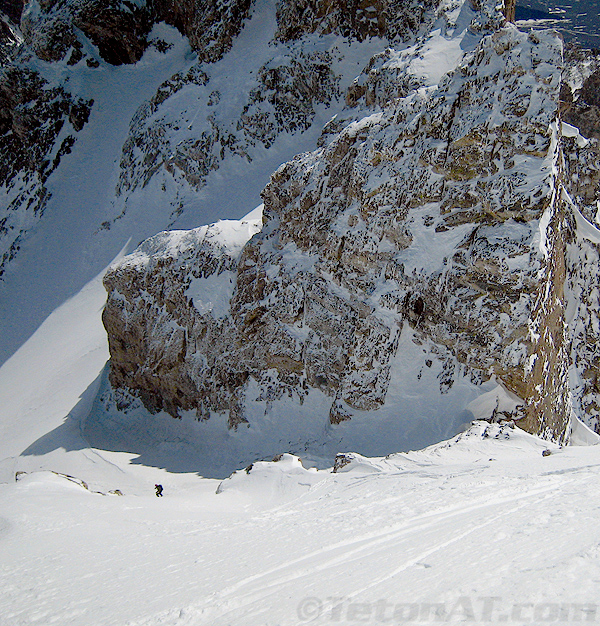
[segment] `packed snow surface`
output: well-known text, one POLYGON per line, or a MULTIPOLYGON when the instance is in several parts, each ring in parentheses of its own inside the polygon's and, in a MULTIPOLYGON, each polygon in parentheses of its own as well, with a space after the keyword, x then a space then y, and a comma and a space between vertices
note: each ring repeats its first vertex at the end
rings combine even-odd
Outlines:
POLYGON ((599 446, 558 448, 512 427, 476 422, 469 430, 448 441, 419 451, 372 459, 349 453, 337 459, 336 471, 305 468, 298 457, 284 454, 278 461, 258 462, 222 481, 127 464, 127 454, 86 451, 97 458, 93 468, 72 461, 71 472, 82 471, 80 476, 34 470, 0 486, 0 625, 50 624, 93 626, 272 625, 386 623, 559 624, 591 623, 598 620, 600 565, 600 502, 596 490, 600 477, 599 446), (164 485, 164 498, 154 496, 154 483, 164 485), (108 493, 120 489, 122 496, 108 493))

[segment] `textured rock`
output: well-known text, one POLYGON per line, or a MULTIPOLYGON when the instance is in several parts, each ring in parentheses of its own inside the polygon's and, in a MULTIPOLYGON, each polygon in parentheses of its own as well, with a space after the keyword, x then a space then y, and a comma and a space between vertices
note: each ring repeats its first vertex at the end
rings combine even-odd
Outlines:
POLYGON ((0 64, 4 65, 10 62, 11 57, 19 43, 20 35, 18 31, 17 25, 20 21, 22 6, 20 2, 16 2, 4 0, 0 4, 0 64))
POLYGON ((19 23, 23 8, 23 4, 22 0, 0 0, 0 13, 4 15, 13 24, 17 24, 19 23))
POLYGON ((515 22, 516 4, 516 0, 504 0, 504 14, 507 20, 511 22, 515 22))
POLYGON ((109 297, 104 316, 111 348, 111 382, 123 406, 132 392, 152 411, 195 411, 200 419, 227 412, 232 428, 285 398, 299 407, 319 393, 324 413, 333 425, 395 408, 402 351, 416 348, 413 375, 435 377, 435 393, 446 396, 464 379, 487 390, 494 380, 512 394, 510 406, 491 409, 489 418, 515 418, 530 431, 561 442, 567 438, 572 411, 600 430, 599 374, 595 354, 598 334, 600 243, 594 231, 600 193, 598 58, 572 49, 564 62, 561 41, 552 33, 526 35, 505 24, 515 3, 505 2, 504 14, 491 2, 457 2, 280 0, 264 47, 273 51, 252 68, 232 107, 213 70, 260 7, 248 0, 135 2, 30 0, 23 11, 11 4, 11 19, 21 19, 24 46, 16 29, 6 26, 0 51, 8 60, 0 77, 0 178, 7 208, 0 214, 1 268, 17 253, 21 238, 45 210, 48 180, 85 125, 93 103, 71 95, 66 82, 46 82, 75 66, 134 63, 149 45, 169 47, 165 41, 148 41, 154 23, 164 20, 187 36, 199 59, 168 79, 134 116, 122 151, 114 214, 121 217, 131 196, 143 204, 143 190, 154 185, 176 212, 225 161, 249 161, 274 146, 282 136, 309 130, 317 114, 344 98, 347 106, 327 124, 316 149, 280 166, 264 191, 264 222, 222 223, 193 231, 157 235, 106 275, 109 297), (341 46, 383 36, 382 47, 344 95, 341 46), (465 57, 444 79, 427 65, 446 43, 450 59, 465 57), (35 71, 36 65, 47 68, 46 79, 35 71), (176 108, 188 96, 189 111, 176 108), (47 64, 29 58, 29 49, 47 64), (230 104, 233 115, 219 115, 230 104))
MULTIPOLYGON (((182 91, 210 86, 209 78, 200 63, 184 74, 175 75, 161 86, 154 97, 137 112, 131 123, 129 136, 123 148, 120 179, 117 188, 118 195, 126 196, 147 185, 158 174, 168 174, 167 179, 175 179, 180 185, 184 182, 196 190, 202 187, 209 173, 218 169, 223 161, 235 155, 251 161, 250 153, 257 145, 268 149, 282 133, 292 133, 306 131, 313 123, 316 106, 329 103, 338 96, 337 84, 340 78, 332 73, 330 55, 326 52, 301 52, 294 55, 277 55, 277 60, 259 67, 256 86, 243 96, 246 100, 237 119, 221 120, 209 112, 201 132, 190 132, 188 137, 173 143, 174 130, 185 124, 178 116, 168 120, 170 102, 182 91)), ((217 109, 221 96, 219 91, 211 90, 206 107, 217 109)))
MULTIPOLYGON (((577 128, 563 126, 562 142, 564 162, 563 167, 565 188, 573 204, 568 209, 571 219, 571 229, 575 222, 587 226, 586 222, 597 225, 600 196, 600 114, 597 89, 600 76, 600 58, 597 51, 583 51, 574 47, 567 47, 565 57, 567 67, 564 73, 566 79, 561 92, 561 107, 563 120, 577 128)), ((566 249, 567 278, 565 282, 566 317, 567 331, 570 340, 569 371, 575 412, 596 432, 600 432, 600 382, 596 348, 600 331, 600 321, 598 315, 600 300, 600 242, 594 235, 593 227, 577 228, 576 236, 572 237, 566 249)))
MULTIPOLYGON (((278 170, 264 194, 267 224, 261 236, 248 245, 254 265, 285 267, 280 250, 291 244, 316 260, 317 271, 291 280, 304 292, 304 321, 316 332, 320 349, 304 348, 306 378, 313 385, 320 374, 336 397, 331 414, 333 422, 344 418, 344 405, 366 411, 384 403, 389 373, 388 358, 394 354, 398 327, 405 323, 414 325, 418 335, 451 352, 457 361, 487 377, 493 372, 526 401, 532 396, 524 365, 533 348, 526 337, 530 318, 535 315, 543 261, 532 246, 539 219, 551 203, 549 128, 555 113, 559 86, 560 44, 535 42, 508 29, 497 32, 476 50, 471 59, 432 96, 420 104, 415 96, 405 100, 382 118, 373 117, 346 129, 319 156, 302 157, 278 170), (434 263, 420 240, 426 235, 428 245, 448 253, 434 263), (311 319, 314 282, 325 292, 318 297, 318 322, 311 319), (342 299, 331 281, 349 295, 342 299), (535 58, 545 59, 536 73, 535 58), (278 226, 269 234, 269 219, 278 226), (532 108, 532 94, 539 98, 532 108)), ((237 297, 250 303, 286 288, 292 271, 280 270, 280 281, 267 281, 259 294, 250 294, 255 282, 244 281, 244 256, 240 264, 237 297)), ((289 316, 271 304, 266 317, 283 345, 289 316)), ((564 419, 553 413, 546 418, 557 425, 555 435, 564 429, 564 419)), ((451 375, 440 384, 453 385, 451 375)))
POLYGON ((230 319, 220 319, 217 314, 228 302, 217 303, 210 301, 210 289, 232 293, 234 286, 236 265, 242 246, 261 227, 259 218, 240 222, 224 222, 187 232, 162 233, 147 241, 131 256, 112 270, 105 278, 105 284, 111 293, 110 303, 104 309, 103 320, 108 332, 111 352, 114 358, 110 376, 114 386, 138 390, 145 405, 152 411, 165 410, 177 417, 179 409, 196 409, 199 418, 207 418, 209 409, 229 411, 232 425, 241 420, 236 393, 244 382, 242 374, 231 372, 227 363, 208 352, 217 344, 223 357, 228 348, 233 351, 238 338, 230 319), (193 295, 205 287, 208 292, 206 301, 193 295), (212 372, 212 379, 205 375, 207 371, 212 372), (154 307, 160 301, 160 311, 154 307))
POLYGON ((64 155, 70 152, 76 134, 86 122, 93 102, 73 97, 62 88, 49 85, 37 72, 16 66, 8 66, 0 75, 0 185, 5 197, 5 209, 0 215, 0 277, 4 272, 5 266, 18 252, 21 238, 42 214, 48 197, 48 192, 45 183, 64 155))
POLYGON ((188 38, 192 47, 198 54, 201 62, 213 62, 220 58, 231 46, 233 39, 240 31, 244 20, 248 17, 251 5, 251 0, 220 0, 216 2, 206 2, 202 0, 158 0, 155 5, 156 16, 155 21, 164 21, 178 28, 182 34, 188 38))
MULTIPOLYGON (((577 238, 569 187, 572 167, 561 156, 575 154, 557 119, 561 110, 562 41, 553 33, 525 34, 508 25, 483 38, 473 52, 435 88, 412 90, 409 82, 390 91, 388 75, 411 77, 396 63, 388 63, 393 51, 374 59, 347 99, 363 108, 328 126, 318 151, 301 155, 279 168, 264 191, 264 228, 247 243, 234 266, 235 282, 226 316, 205 320, 219 331, 199 331, 194 322, 181 317, 185 307, 168 306, 164 297, 146 297, 148 281, 157 280, 146 266, 123 278, 128 261, 112 269, 106 277, 113 386, 162 400, 145 403, 171 411, 194 408, 202 418, 227 409, 231 426, 243 422, 250 403, 268 405, 286 395, 300 404, 312 388, 329 397, 331 423, 346 421, 358 412, 375 412, 388 401, 395 375, 392 365, 402 336, 423 347, 423 368, 440 367, 438 394, 448 392, 461 374, 479 385, 493 376, 520 399, 504 418, 515 418, 530 431, 561 442, 568 437, 574 395, 569 373, 576 344, 593 339, 584 332, 576 343, 573 338, 574 318, 567 308, 569 279, 576 282, 572 257, 577 238), (167 351, 180 357, 171 374, 161 371, 159 387, 130 381, 164 350, 164 333, 173 319, 187 342, 167 351), (145 341, 120 352, 111 351, 114 343, 124 343, 122 307, 137 310, 142 298, 149 308, 137 323, 145 341), (173 382, 184 376, 193 384, 173 394, 173 382), (171 311, 160 325, 152 326, 158 311, 171 311)), ((590 383, 579 392, 576 410, 591 423, 589 407, 599 406, 590 383)), ((473 33, 502 19, 484 10, 471 25, 473 33)), ((583 380, 597 383, 580 362, 583 380)), ((172 285, 171 276, 158 270, 159 279, 172 285)), ((186 289, 186 278, 170 289, 186 289)), ((206 259, 192 270, 202 273, 206 259)), ((579 362, 592 360, 591 349, 579 362)), ((589 162, 582 153, 574 161, 589 162)))
POLYGON ((576 100, 573 102, 572 95, 568 102, 564 116, 565 120, 579 128, 582 134, 586 137, 591 137, 600 138, 600 69, 597 69, 583 81, 581 89, 576 92, 576 100))
MULTIPOLYGON (((230 97, 209 84, 210 65, 223 57, 249 17, 252 3, 248 0, 228 0, 215 3, 195 2, 115 2, 111 0, 58 1, 52 0, 32 0, 24 4, 4 3, 7 14, 0 35, 0 57, 6 60, 0 73, 0 185, 4 200, 0 209, 0 276, 17 253, 25 235, 42 217, 49 198, 47 181, 59 164, 62 156, 70 151, 88 118, 94 102, 74 95, 85 76, 85 69, 99 67, 102 60, 114 65, 136 62, 150 44, 163 53, 171 45, 159 38, 148 38, 154 24, 163 20, 179 28, 196 51, 197 63, 166 80, 151 99, 143 104, 131 121, 129 134, 123 146, 113 216, 121 217, 126 211, 129 196, 143 189, 152 181, 161 191, 168 187, 171 195, 165 198, 175 217, 204 184, 207 176, 231 157, 251 162, 253 150, 261 155, 284 133, 303 132, 313 124, 317 106, 327 106, 339 97, 340 75, 332 71, 332 53, 297 41, 273 45, 273 58, 253 69, 259 70, 234 95, 241 98, 239 110, 225 120, 218 117, 220 99, 230 97), (196 111, 186 123, 180 119, 177 100, 183 93, 206 86, 208 91, 199 93, 208 111, 194 126, 196 111), (190 127, 186 136, 175 138, 182 124, 190 127), (34 55, 47 62, 41 75, 34 55), (19 20, 21 31, 14 25, 19 20)), ((109 228, 112 221, 103 221, 100 228, 109 228)))
POLYGON ((56 61, 62 59, 71 49, 75 55, 82 48, 75 31, 79 29, 97 46, 100 56, 108 62, 116 65, 134 62, 140 58, 147 44, 147 37, 153 22, 150 10, 145 3, 125 2, 114 0, 84 0, 80 2, 66 2, 29 0, 25 6, 21 20, 21 28, 25 41, 38 57, 46 61, 56 61))
MULTIPOLYGON (((233 30, 224 37, 222 30, 225 24, 238 28, 250 9, 228 3, 219 6, 219 11, 235 11, 236 19, 213 14, 211 9, 195 13, 195 21, 203 20, 204 27, 191 34, 187 28, 183 29, 199 52, 198 63, 187 72, 177 74, 160 86, 154 98, 139 109, 131 122, 129 136, 123 148, 120 178, 117 189, 123 214, 128 210, 128 197, 152 182, 162 188, 177 187, 172 204, 180 207, 184 193, 195 193, 204 186, 208 175, 220 168, 223 162, 233 157, 249 162, 269 148, 283 135, 305 132, 314 122, 317 109, 330 106, 340 98, 341 70, 337 68, 342 60, 341 43, 334 35, 363 38, 354 30, 356 5, 348 2, 328 3, 304 10, 296 2, 277 2, 277 12, 272 41, 268 45, 274 49, 270 59, 250 70, 243 86, 233 94, 222 94, 222 84, 213 79, 207 61, 216 61, 237 32, 233 30), (194 111, 181 111, 177 104, 182 94, 195 94, 194 111), (198 33, 211 38, 211 46, 194 43, 198 33), (316 46, 314 34, 332 36, 316 46), (226 118, 221 115, 222 104, 228 104, 232 110, 226 118), (308 16, 323 13, 318 24, 308 16), (302 28, 291 27, 294 21, 304 24, 302 28)), ((393 42, 411 38, 427 23, 434 19, 436 2, 422 4, 415 10, 415 3, 404 0, 386 8, 382 15, 388 15, 379 35, 393 42)), ((406 83, 414 86, 417 81, 408 77, 406 83)))
POLYGON ((114 65, 136 62, 148 45, 148 36, 153 24, 163 21, 174 26, 187 37, 203 62, 213 62, 219 58, 230 48, 232 40, 239 32, 251 5, 250 0, 223 0, 216 2, 158 0, 152 3, 115 0, 84 0, 61 2, 54 0, 28 0, 21 18, 21 29, 27 43, 38 57, 46 61, 56 61, 62 59, 71 49, 73 54, 79 55, 82 48, 77 36, 78 29, 97 46, 100 56, 106 61, 114 65))
POLYGON ((369 37, 386 37, 391 41, 402 41, 417 31, 424 22, 426 13, 436 7, 438 3, 433 0, 422 2, 399 0, 363 0, 359 2, 344 0, 293 0, 278 2, 277 13, 278 30, 277 37, 283 40, 296 39, 306 34, 329 34, 333 33, 355 38, 361 41, 369 37))
MULTIPOLYGON (((253 12, 264 10, 247 0, 224 0, 214 3, 194 1, 118 2, 111 0, 30 0, 22 7, 10 4, 11 16, 20 19, 20 34, 10 24, 0 51, 8 60, 0 78, 0 182, 6 198, 0 210, 0 273, 17 252, 23 237, 39 220, 49 199, 46 182, 60 161, 60 157, 72 148, 93 104, 70 93, 82 80, 83 69, 99 67, 102 60, 114 65, 137 62, 149 45, 163 52, 171 45, 159 38, 150 38, 151 28, 162 20, 178 28, 188 39, 198 58, 194 65, 173 75, 159 87, 154 97, 144 103, 131 120, 129 135, 123 145, 112 216, 118 220, 128 211, 130 196, 137 195, 132 202, 144 204, 143 190, 152 182, 152 193, 169 192, 164 201, 172 207, 173 220, 192 202, 209 175, 219 169, 224 161, 235 159, 248 163, 257 155, 263 156, 282 134, 302 133, 312 126, 318 107, 325 108, 340 99, 340 72, 332 69, 341 59, 339 50, 333 50, 337 34, 346 33, 354 37, 354 3, 340 2, 335 5, 335 20, 330 23, 331 41, 324 47, 297 35, 287 43, 283 34, 272 43, 272 57, 263 54, 243 86, 235 86, 227 93, 210 82, 211 65, 221 60, 253 12), (196 92, 198 102, 191 101, 191 110, 180 110, 182 95, 196 92), (220 109, 239 99, 239 106, 231 115, 219 116, 220 109), (47 63, 44 78, 39 74, 33 54, 47 63)), ((421 26, 419 19, 432 18, 433 9, 413 11, 413 2, 394 2, 394 9, 399 11, 380 33, 391 37, 410 36, 421 26)), ((286 2, 276 3, 280 22, 286 19, 286 2)), ((275 14, 267 16, 273 23, 271 38, 278 28, 275 14)), ((103 219, 101 229, 111 228, 112 221, 103 219)), ((369 13, 364 6, 361 15, 369 13)))

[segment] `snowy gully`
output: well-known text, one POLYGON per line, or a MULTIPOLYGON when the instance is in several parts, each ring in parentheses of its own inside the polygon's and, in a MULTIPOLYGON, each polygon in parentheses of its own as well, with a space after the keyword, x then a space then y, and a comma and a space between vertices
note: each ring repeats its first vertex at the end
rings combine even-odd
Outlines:
POLYGON ((328 597, 323 599, 315 597, 307 597, 301 600, 297 607, 297 616, 302 622, 335 623, 343 624, 358 623, 379 623, 394 624, 417 623, 463 623, 478 624, 501 623, 536 624, 559 623, 567 624, 580 623, 597 623, 598 604, 592 603, 509 602, 499 597, 485 597, 471 598, 467 596, 462 596, 454 601, 446 602, 416 603, 398 602, 382 599, 371 602, 357 602, 349 598, 328 597))

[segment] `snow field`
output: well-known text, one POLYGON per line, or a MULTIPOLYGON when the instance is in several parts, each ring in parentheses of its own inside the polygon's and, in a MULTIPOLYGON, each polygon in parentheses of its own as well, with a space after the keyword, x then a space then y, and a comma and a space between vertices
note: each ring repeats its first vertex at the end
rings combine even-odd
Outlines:
POLYGON ((22 475, 17 482, 0 486, 3 505, 0 529, 0 624, 120 625, 269 625, 385 623, 570 623, 596 621, 597 585, 600 574, 600 530, 596 522, 600 509, 596 488, 600 472, 600 450, 597 446, 558 448, 515 429, 477 422, 464 434, 421 451, 374 459, 353 455, 340 471, 304 469, 297 458, 287 454, 277 462, 262 462, 223 481, 204 479, 188 474, 164 474, 165 498, 154 498, 152 486, 161 471, 148 468, 144 495, 102 496, 48 471, 22 475))

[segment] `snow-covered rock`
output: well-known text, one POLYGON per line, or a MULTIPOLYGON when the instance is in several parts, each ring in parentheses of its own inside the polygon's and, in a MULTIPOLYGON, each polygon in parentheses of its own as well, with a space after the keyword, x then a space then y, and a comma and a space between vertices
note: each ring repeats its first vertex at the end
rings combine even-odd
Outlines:
POLYGON ((52 85, 36 71, 25 67, 7 65, 0 70, 0 189, 3 196, 0 209, 0 277, 4 273, 5 267, 15 256, 27 231, 36 224, 44 210, 50 194, 46 184, 49 177, 59 164, 62 158, 71 151, 77 134, 87 122, 93 101, 72 95, 61 85, 52 85))
MULTIPOLYGON (((144 287, 152 278, 142 266, 124 280, 120 275, 130 262, 115 266, 107 275, 110 346, 128 343, 119 328, 130 330, 130 318, 119 311, 149 308, 136 331, 145 339, 112 356, 112 384, 145 397, 152 388, 151 409, 162 408, 174 414, 193 407, 203 420, 215 412, 228 411, 231 426, 250 421, 258 403, 269 414, 273 404, 286 397, 301 405, 312 388, 328 398, 330 423, 336 424, 392 406, 402 414, 416 401, 394 395, 405 372, 394 367, 401 336, 420 347, 421 355, 409 374, 417 382, 428 369, 437 372, 437 383, 426 393, 446 395, 458 379, 468 378, 484 397, 476 407, 465 397, 464 414, 481 418, 486 394, 494 395, 497 417, 518 419, 525 429, 557 441, 567 440, 573 408, 573 383, 569 375, 573 337, 567 325, 565 288, 570 271, 569 247, 576 237, 564 154, 572 149, 573 132, 560 125, 563 43, 555 31, 521 33, 486 5, 479 13, 467 2, 446 13, 413 45, 375 57, 349 91, 348 102, 353 106, 327 126, 316 151, 302 154, 277 169, 264 191, 263 229, 248 241, 235 265, 235 288, 226 287, 231 309, 213 316, 194 307, 170 307, 162 297, 148 296, 144 287), (446 58, 448 72, 437 76, 418 60, 446 58), (186 341, 173 348, 163 340, 165 331, 175 328, 186 341), (156 382, 149 386, 137 383, 141 372, 156 382), (165 323, 154 324, 159 311, 169 310, 165 323), (492 391, 492 376, 502 388, 502 394, 492 391), (216 330, 197 332, 208 324, 216 330)), ((191 273, 174 285, 166 272, 156 272, 182 294, 189 288, 191 273)), ((206 294, 201 301, 221 300, 217 292, 206 294)), ((590 423, 590 413, 584 409, 580 417, 590 423)), ((208 289, 221 290, 217 284, 205 283, 208 289)), ((204 273, 204 264, 190 271, 204 273)))
POLYGON ((107 273, 109 299, 104 315, 111 348, 111 381, 121 406, 130 393, 139 396, 150 411, 194 411, 201 420, 224 413, 231 426, 252 422, 260 413, 278 419, 286 402, 302 412, 315 409, 328 424, 397 415, 403 429, 430 399, 432 423, 452 428, 482 414, 517 419, 528 430, 559 441, 568 438, 572 415, 597 428, 594 349, 596 279, 597 143, 593 136, 597 59, 583 55, 564 58, 561 39, 554 31, 522 33, 490 2, 377 2, 361 4, 264 0, 199 4, 80 2, 40 3, 29 2, 20 21, 24 42, 3 71, 4 183, 6 204, 0 224, 5 267, 42 218, 52 193, 61 192, 74 169, 60 166, 71 150, 90 151, 82 137, 92 123, 104 128, 111 96, 103 81, 118 75, 120 94, 113 106, 129 111, 101 151, 103 179, 68 200, 73 215, 93 199, 91 244, 82 251, 86 265, 104 242, 151 232, 152 224, 199 224, 206 204, 241 207, 248 189, 259 188, 257 174, 277 168, 263 192, 264 216, 157 235, 107 273), (155 81, 133 105, 124 85, 134 71, 155 81), (115 65, 136 62, 130 74, 118 74, 115 65), (165 21, 189 38, 189 49, 174 30, 165 21), (159 80, 151 64, 163 63, 159 80), (439 408, 448 398, 448 416, 439 408))
POLYGON ((165 228, 192 228, 224 218, 238 219, 261 202, 260 193, 273 171, 300 151, 312 150, 324 124, 342 107, 348 86, 373 55, 392 42, 400 42, 436 18, 435 5, 413 15, 412 3, 394 3, 379 37, 361 39, 352 26, 355 10, 342 10, 347 2, 325 3, 323 18, 331 22, 326 35, 317 23, 292 37, 278 31, 288 17, 283 0, 229 0, 221 2, 114 2, 107 0, 31 1, 4 16, 0 45, 0 105, 0 362, 10 357, 55 309, 92 281, 124 249, 131 251, 137 244, 165 228))
MULTIPOLYGON (((221 54, 207 59, 204 46, 191 42, 198 55, 197 61, 186 71, 174 75, 159 87, 154 97, 140 107, 131 121, 128 137, 123 147, 115 208, 119 215, 157 195, 168 198, 176 215, 186 205, 194 202, 210 175, 229 163, 261 163, 270 150, 277 154, 290 136, 307 133, 315 136, 331 115, 330 108, 339 106, 348 86, 377 47, 372 37, 380 37, 381 45, 409 41, 436 17, 437 2, 420 3, 403 1, 364 3, 359 7, 349 2, 331 3, 325 2, 264 1, 255 3, 243 30, 236 40, 237 52, 228 57, 221 54)), ((203 25, 224 23, 212 16, 203 25)), ((281 163, 272 162, 271 170, 281 163)))
MULTIPOLYGON (((329 3, 319 2, 310 7, 282 0, 224 0, 215 4, 195 1, 117 2, 110 0, 70 0, 63 2, 28 1, 14 16, 17 26, 6 17, 0 54, 8 56, 0 71, 0 191, 0 274, 5 270, 42 217, 53 193, 62 183, 56 172, 63 156, 71 152, 91 114, 100 116, 107 104, 101 96, 115 88, 117 103, 124 95, 124 85, 114 80, 114 66, 137 63, 148 66, 148 52, 167 56, 179 45, 166 25, 177 28, 190 46, 183 64, 161 81, 152 96, 143 98, 128 122, 129 130, 110 159, 117 159, 115 171, 105 183, 111 185, 103 215, 98 216, 94 234, 123 224, 123 216, 170 209, 163 227, 170 226, 187 211, 195 215, 186 222, 203 223, 197 195, 212 174, 217 188, 222 177, 240 179, 240 195, 253 183, 257 194, 276 165, 290 158, 299 148, 313 146, 314 138, 330 114, 325 111, 342 100, 346 87, 383 42, 398 42, 411 37, 435 15, 436 3, 386 1, 357 8, 350 2, 329 3), (378 44, 368 39, 375 35, 382 38, 378 44), (225 173, 214 176, 225 165, 225 173)), ((241 216, 240 201, 224 206, 224 214, 241 216)), ((208 204, 222 192, 218 189, 208 193, 208 204)), ((145 67, 139 74, 161 75, 145 67)), ((130 101, 138 96, 133 86, 130 101)), ((210 207, 211 218, 219 211, 210 207)))
MULTIPOLYGON (((197 409, 199 417, 208 417, 209 408, 197 393, 203 379, 196 374, 207 368, 223 367, 210 357, 207 361, 205 346, 218 346, 223 354, 236 338, 229 316, 225 315, 233 289, 238 258, 246 241, 261 229, 261 209, 240 221, 224 221, 190 231, 173 231, 159 234, 147 241, 108 274, 104 283, 111 293, 111 304, 105 308, 103 316, 114 358, 111 379, 115 387, 123 386, 123 380, 127 379, 126 387, 140 392, 146 406, 153 411, 164 409, 176 416, 179 409, 197 409), (195 362, 190 368, 182 366, 189 358, 195 362)), ((230 406, 229 389, 215 386, 217 408, 230 406)), ((224 377, 229 373, 224 367, 224 377)))

